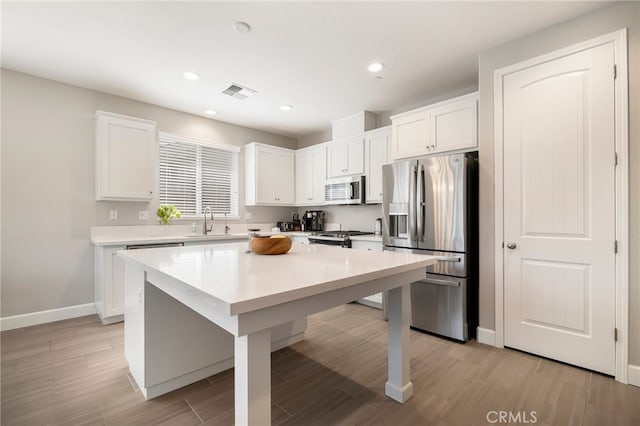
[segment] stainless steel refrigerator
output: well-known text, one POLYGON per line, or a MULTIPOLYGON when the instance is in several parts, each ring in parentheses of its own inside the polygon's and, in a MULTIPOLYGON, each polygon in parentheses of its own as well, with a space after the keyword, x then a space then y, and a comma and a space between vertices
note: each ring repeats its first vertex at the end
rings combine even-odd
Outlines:
POLYGON ((383 166, 383 239, 385 250, 406 251, 438 256, 438 263, 426 269, 424 278, 411 284, 411 323, 412 327, 463 341, 475 336, 478 319, 478 183, 477 152, 439 156, 432 156, 398 162, 383 166))

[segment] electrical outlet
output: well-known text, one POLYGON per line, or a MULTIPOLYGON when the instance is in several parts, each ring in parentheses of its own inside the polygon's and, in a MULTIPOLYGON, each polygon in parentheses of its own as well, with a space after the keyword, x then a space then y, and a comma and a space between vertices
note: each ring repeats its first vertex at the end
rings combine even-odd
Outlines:
POLYGON ((248 211, 245 211, 244 216, 245 219, 252 219, 252 213, 248 211))
POLYGON ((149 218, 149 211, 147 210, 140 210, 142 211, 138 211, 138 220, 148 220, 149 218))
POLYGON ((118 210, 109 210, 109 219, 112 220, 118 220, 118 210))

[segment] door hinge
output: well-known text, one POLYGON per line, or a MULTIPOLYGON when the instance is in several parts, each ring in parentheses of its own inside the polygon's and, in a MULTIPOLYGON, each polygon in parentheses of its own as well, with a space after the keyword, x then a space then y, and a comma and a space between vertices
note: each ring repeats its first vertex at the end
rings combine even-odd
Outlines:
POLYGON ((618 251, 618 243, 616 239, 614 242, 614 253, 616 253, 617 255, 618 251))
POLYGON ((617 65, 614 64, 613 69, 613 76, 615 80, 617 77, 617 65))
POLYGON ((614 328, 614 341, 618 342, 616 341, 618 341, 618 332, 617 328, 614 328))
POLYGON ((615 153, 614 154, 614 166, 617 166, 618 164, 618 156, 617 152, 615 153))

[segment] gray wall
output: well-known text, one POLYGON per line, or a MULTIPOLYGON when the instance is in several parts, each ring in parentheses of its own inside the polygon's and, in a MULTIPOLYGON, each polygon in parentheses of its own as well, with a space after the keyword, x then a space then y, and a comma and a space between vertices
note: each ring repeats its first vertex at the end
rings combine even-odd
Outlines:
MULTIPOLYGON (((1 196, 2 236, 1 317, 9 316, 93 302, 93 249, 89 241, 89 227, 96 225, 137 225, 158 223, 154 216, 159 202, 96 202, 94 190, 95 176, 95 135, 94 116, 97 109, 158 121, 158 131, 240 146, 255 141, 291 148, 296 148, 296 140, 73 86, 8 70, 2 70, 1 116, 2 122, 1 196), (150 221, 137 221, 138 210, 150 210, 150 221), (107 215, 110 208, 119 210, 119 221, 110 221, 107 215)), ((252 222, 273 222, 290 218, 294 208, 261 208, 245 208, 252 213, 252 222)), ((240 157, 240 216, 244 217, 244 159, 240 157)))
POLYGON ((640 263, 636 261, 640 255, 640 238, 638 233, 640 225, 640 110, 639 101, 640 67, 639 63, 640 41, 640 3, 628 2, 615 4, 524 38, 493 48, 479 55, 479 137, 480 189, 480 325, 488 329, 495 329, 494 284, 494 203, 493 178, 494 174, 493 147, 493 78, 495 70, 511 64, 623 28, 628 28, 629 77, 630 169, 630 337, 629 363, 640 366, 640 263))

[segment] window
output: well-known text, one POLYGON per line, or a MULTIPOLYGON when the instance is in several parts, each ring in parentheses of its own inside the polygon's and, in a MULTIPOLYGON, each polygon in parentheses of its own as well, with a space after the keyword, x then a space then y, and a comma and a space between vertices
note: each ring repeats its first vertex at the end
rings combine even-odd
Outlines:
POLYGON ((204 207, 210 207, 215 215, 221 216, 225 214, 230 217, 238 217, 238 165, 239 147, 209 144, 201 141, 183 138, 160 132, 159 163, 159 200, 161 204, 173 204, 186 217, 202 215, 204 207))

